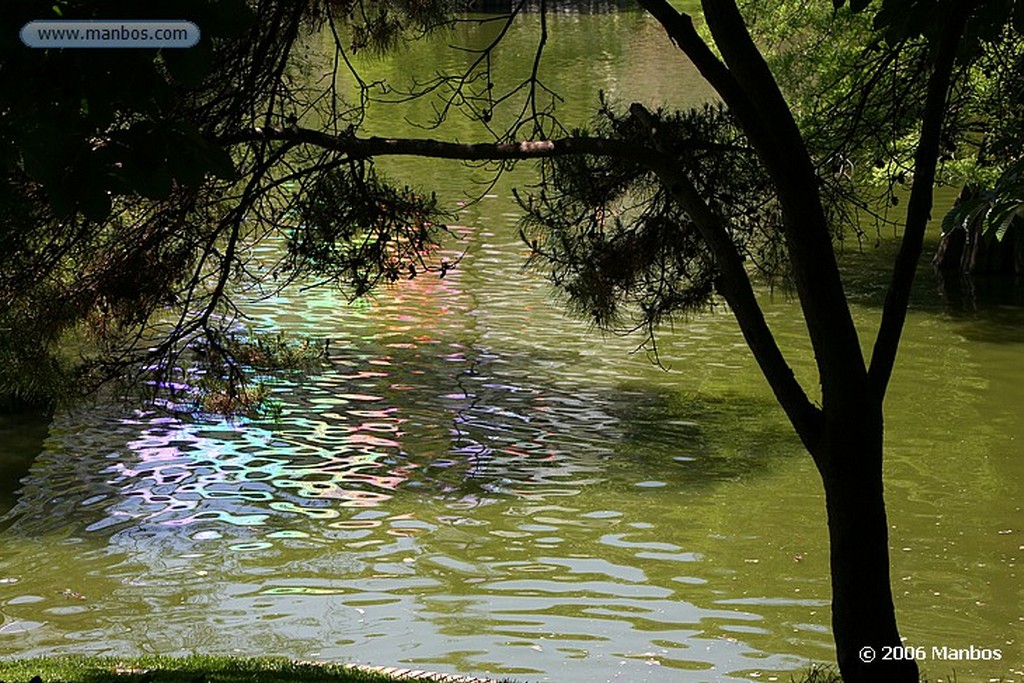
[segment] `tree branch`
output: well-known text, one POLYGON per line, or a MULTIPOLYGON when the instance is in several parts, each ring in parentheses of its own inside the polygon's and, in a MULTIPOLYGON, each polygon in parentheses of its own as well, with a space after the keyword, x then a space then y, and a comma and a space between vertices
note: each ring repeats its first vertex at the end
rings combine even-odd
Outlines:
MULTIPOLYGON (((734 312, 744 336, 772 389, 802 440, 809 446, 817 439, 820 412, 809 400, 784 358, 765 320, 744 267, 742 259, 720 219, 712 213, 695 186, 679 169, 674 157, 656 148, 625 141, 580 136, 538 141, 503 143, 463 143, 417 138, 358 137, 353 134, 333 135, 310 129, 293 127, 288 129, 264 128, 217 139, 218 144, 235 144, 272 140, 311 145, 337 152, 353 159, 401 155, 473 161, 538 159, 570 155, 594 155, 618 158, 640 164, 654 171, 695 222, 715 256, 723 275, 719 280, 719 290, 734 312)), ((684 151, 676 148, 674 154, 684 151)))
POLYGON ((666 31, 669 37, 691 61, 701 74, 712 86, 735 116, 751 140, 766 138, 768 133, 750 98, 730 71, 714 53, 697 32, 689 15, 681 13, 665 0, 638 0, 639 4, 659 22, 666 31))
POLYGON ((837 417, 845 412, 847 403, 867 390, 867 373, 860 344, 845 295, 818 187, 818 177, 802 136, 769 67, 753 42, 734 0, 703 0, 702 5, 706 21, 731 73, 752 102, 760 123, 747 132, 774 182, 782 210, 785 242, 793 267, 793 275, 821 379, 824 406, 827 411, 834 408, 837 417))
POLYGON ((843 289, 817 185, 817 176, 803 140, 767 64, 753 43, 735 3, 729 0, 703 1, 704 16, 726 61, 722 63, 696 31, 690 17, 677 11, 665 0, 638 0, 641 6, 655 17, 725 102, 758 153, 776 187, 782 211, 784 238, 793 267, 794 279, 820 374, 825 407, 835 405, 838 414, 854 387, 866 387, 866 370, 858 339, 843 289))
POLYGON ((358 137, 351 133, 336 135, 306 128, 293 127, 289 128, 258 128, 245 132, 222 136, 214 140, 217 144, 232 145, 262 141, 280 141, 314 146, 342 154, 352 159, 362 159, 381 156, 413 156, 471 161, 536 159, 570 155, 595 155, 616 157, 647 165, 648 158, 657 151, 630 142, 583 136, 573 136, 549 140, 500 143, 462 143, 423 138, 410 138, 358 137))
MULTIPOLYGON (((741 256, 722 221, 711 209, 692 182, 666 154, 651 158, 649 165, 693 221, 713 255, 720 274, 716 282, 719 293, 724 297, 731 308, 743 335, 769 385, 804 445, 813 453, 820 433, 821 411, 811 403, 787 362, 766 321, 757 300, 741 256)), ((639 103, 634 103, 629 110, 649 132, 660 154, 655 123, 647 110, 639 103)))
POLYGON ((956 3, 938 43, 934 68, 929 78, 920 138, 914 159, 914 180, 908 204, 904 232, 884 304, 881 324, 874 345, 869 372, 869 381, 872 390, 880 400, 884 397, 893 369, 900 339, 905 322, 911 289, 922 251, 925 232, 930 217, 946 102, 960 40, 975 3, 965 1, 956 3))

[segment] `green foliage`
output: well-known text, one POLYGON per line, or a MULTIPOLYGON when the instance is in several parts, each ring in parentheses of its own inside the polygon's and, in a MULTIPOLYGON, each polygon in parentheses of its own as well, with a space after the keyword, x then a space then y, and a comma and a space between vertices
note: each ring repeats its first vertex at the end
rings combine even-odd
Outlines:
POLYGON ((191 412, 201 412, 231 417, 239 416, 260 419, 278 419, 282 412, 282 404, 272 397, 270 385, 264 382, 255 382, 247 381, 240 384, 227 379, 206 375, 194 388, 191 405, 186 405, 191 412))
MULTIPOLYGON (((567 296, 570 309, 604 328, 653 328, 668 318, 701 310, 712 304, 717 274, 714 260, 689 217, 674 200, 650 168, 616 159, 594 157, 560 157, 544 162, 541 190, 519 200, 526 212, 521 233, 534 252, 534 262, 549 268, 552 281, 567 296)), ((735 243, 767 274, 777 274, 783 266, 779 245, 778 212, 767 178, 725 109, 712 106, 686 112, 656 112, 659 133, 666 148, 673 151, 712 209, 730 228, 735 243)), ((647 145, 649 132, 634 116, 621 114, 605 104, 589 134, 647 145)))
POLYGON ((289 271, 276 264, 265 278, 286 281, 311 273, 332 278, 361 295, 379 281, 427 270, 426 259, 439 229, 435 202, 368 177, 330 173, 338 160, 319 163, 286 146, 268 141, 225 143, 226 138, 267 126, 288 126, 297 111, 313 112, 327 127, 360 120, 360 108, 296 88, 293 75, 302 60, 296 47, 305 33, 331 21, 343 49, 380 47, 437 24, 451 7, 443 1, 360 3, 331 0, 157 0, 141 3, 124 0, 63 0, 56 3, 10 0, 0 15, 0 387, 4 395, 34 400, 89 391, 108 378, 135 373, 139 367, 167 371, 189 343, 233 325, 232 288, 246 284, 257 243, 269 237, 299 236, 289 271), (30 19, 186 19, 201 27, 200 45, 190 50, 29 50, 18 42, 18 30, 30 19), (309 230, 324 238, 334 230, 332 243, 313 248, 301 239, 296 196, 308 198, 309 230), (348 229, 329 217, 331 200, 353 200, 348 229), (348 271, 330 258, 350 254, 348 271))
POLYGON ((997 180, 992 188, 957 204, 943 220, 943 234, 959 229, 970 231, 970 227, 977 221, 981 221, 981 232, 985 239, 997 241, 1001 241, 1014 223, 1024 218, 1024 158, 1012 164, 997 180))
MULTIPOLYGON (((889 45, 894 46, 907 40, 924 36, 932 45, 936 42, 953 8, 964 0, 882 0, 878 3, 871 0, 849 0, 850 12, 857 13, 868 11, 874 13, 873 26, 885 39, 889 45)), ((1017 33, 1024 33, 1024 3, 1019 0, 985 0, 974 3, 975 7, 965 30, 961 48, 965 55, 977 51, 981 43, 997 39, 1004 26, 1012 26, 1017 33)), ((833 0, 833 8, 837 11, 847 5, 846 0, 833 0)))
POLYGON ((188 362, 182 364, 182 382, 152 381, 156 389, 153 399, 156 405, 164 405, 177 413, 191 413, 202 412, 222 415, 272 419, 281 415, 282 403, 273 396, 272 389, 281 373, 312 373, 322 368, 326 359, 327 345, 307 338, 293 338, 281 332, 274 334, 256 333, 250 330, 244 335, 233 332, 226 335, 211 330, 204 340, 195 342, 189 349, 188 362))
MULTIPOLYGON (((953 6, 943 0, 888 0, 878 3, 843 3, 805 3, 798 0, 779 0, 770 3, 746 2, 743 7, 745 17, 763 48, 818 166, 822 191, 838 231, 863 223, 864 214, 872 215, 898 203, 900 194, 913 183, 913 156, 917 147, 926 83, 937 35, 953 6)), ((979 2, 962 44, 946 114, 938 176, 941 184, 958 187, 968 184, 989 187, 1019 157, 1024 146, 1024 38, 1012 25, 1011 17, 1024 3, 979 2)))
POLYGON ((70 353, 59 348, 61 339, 87 314, 91 302, 88 294, 78 289, 68 289, 51 279, 24 279, 18 275, 35 273, 45 267, 45 261, 35 248, 42 236, 17 228, 45 218, 45 210, 15 183, 5 183, 0 178, 0 252, 6 262, 0 273, 0 405, 43 404, 68 400, 77 393, 77 388, 83 384, 85 369, 72 361, 70 353))
POLYGON ((6 315, 0 318, 0 410, 24 406, 43 405, 65 401, 76 394, 73 378, 74 373, 69 369, 67 361, 51 353, 51 348, 34 330, 16 327, 19 323, 15 316, 6 315))
MULTIPOLYGON (((186 346, 233 324, 232 296, 242 285, 314 277, 340 285, 358 298, 376 286, 428 273, 443 275, 451 265, 430 260, 446 229, 435 197, 378 177, 371 162, 261 134, 311 122, 340 138, 359 129, 367 100, 347 104, 333 84, 325 91, 301 85, 302 36, 319 27, 334 41, 333 68, 344 69, 353 50, 384 50, 404 38, 444 25, 455 5, 447 0, 391 0, 369 4, 345 0, 196 0, 151 2, 65 0, 55 4, 15 0, 0 18, 0 276, 0 338, 6 360, 1 382, 10 394, 43 395, 66 376, 100 379, 161 357, 166 368, 186 346), (57 16, 65 18, 185 18, 203 29, 201 47, 191 51, 122 51, 26 50, 13 38, 25 20, 57 16), (290 255, 284 264, 256 265, 261 241, 285 239, 290 255), (70 341, 76 343, 74 363, 60 352, 70 341), (53 369, 26 380, 31 367, 53 369)), ((932 38, 919 9, 947 7, 946 1, 861 3, 837 10, 832 3, 778 0, 744 7, 753 31, 765 46, 820 169, 821 185, 840 227, 848 206, 870 206, 869 188, 892 189, 913 180, 907 173, 932 38), (907 19, 899 44, 887 45, 881 32, 907 19)), ((647 327, 711 304, 717 269, 690 220, 649 170, 618 161, 563 158, 544 162, 544 189, 523 200, 528 214, 523 233, 577 311, 606 327, 647 327)), ((693 112, 656 114, 659 136, 723 223, 747 260, 770 278, 788 273, 774 194, 756 158, 724 112, 711 108, 693 112)), ((1019 156, 1024 106, 1020 35, 978 24, 976 50, 961 59, 962 86, 950 104, 947 177, 996 178, 1019 156)), ((475 112, 471 84, 490 83, 490 45, 463 77, 442 75, 421 88, 448 92, 475 112)), ((594 135, 649 145, 649 129, 605 105, 593 127, 594 135)), ((983 2, 974 21, 1006 19, 1021 3, 983 2)), ((543 91, 541 83, 527 79, 516 90, 543 91)), ((521 124, 550 113, 531 114, 528 98, 521 124)))
POLYGON ((908 47, 897 57, 883 49, 867 13, 833 12, 823 3, 806 3, 795 0, 780 0, 770 3, 744 2, 743 13, 762 46, 811 152, 819 165, 823 183, 851 185, 870 178, 871 167, 885 166, 894 159, 903 170, 907 160, 896 146, 900 138, 918 125, 922 98, 921 82, 924 67, 919 49, 908 47))
POLYGON ((376 174, 370 162, 351 162, 321 175, 298 202, 299 223, 291 233, 288 245, 293 269, 314 274, 339 283, 351 283, 353 298, 363 296, 380 282, 394 283, 401 278, 412 278, 430 268, 425 258, 439 245, 438 240, 447 229, 440 221, 444 218, 435 196, 419 194, 407 187, 397 188, 376 174))
POLYGON ((0 149, 0 172, 19 168, 43 188, 53 213, 63 220, 79 212, 94 222, 108 217, 117 196, 166 196, 171 181, 194 188, 209 173, 228 178, 234 173, 231 157, 205 140, 183 114, 196 101, 185 86, 197 86, 214 77, 214 43, 243 30, 253 18, 244 0, 163 0, 145 3, 68 1, 41 13, 40 3, 23 0, 7 1, 0 23, 0 60, 6 67, 0 71, 0 149), (154 50, 28 50, 17 42, 18 29, 29 20, 58 17, 65 19, 189 19, 201 27, 203 38, 196 49, 161 52, 154 50))
POLYGON ((452 9, 447 1, 361 3, 330 1, 249 3, 245 0, 153 0, 141 3, 124 0, 69 0, 51 6, 31 0, 7 0, 0 19, 0 155, 0 173, 20 169, 42 188, 56 217, 65 218, 79 213, 96 222, 106 219, 119 195, 166 199, 172 185, 195 188, 209 175, 230 180, 237 173, 228 150, 210 141, 209 134, 235 128, 240 110, 273 95, 275 85, 265 80, 282 76, 277 58, 292 48, 288 34, 298 23, 313 27, 330 17, 350 34, 352 45, 381 49, 397 42, 409 29, 440 25, 452 9), (28 50, 17 39, 19 28, 31 19, 186 19, 199 26, 203 36, 195 48, 184 50, 28 50))
POLYGON ((326 356, 326 346, 308 338, 294 339, 281 332, 274 334, 263 334, 250 332, 244 336, 229 334, 223 343, 227 356, 255 370, 266 371, 310 371, 322 366, 326 356))
POLYGON ((153 50, 27 50, 17 39, 19 28, 30 19, 190 19, 202 27, 203 39, 193 54, 238 52, 224 41, 251 27, 251 14, 243 0, 193 0, 149 3, 64 1, 54 4, 14 0, 0 14, 0 210, 0 347, 7 361, 0 371, 0 383, 7 394, 70 399, 125 368, 125 351, 146 344, 140 337, 153 313, 174 304, 200 255, 210 211, 208 185, 235 177, 232 155, 209 139, 209 133, 237 116, 210 103, 229 90, 245 93, 215 69, 212 58, 191 86, 178 77, 175 54, 153 50))

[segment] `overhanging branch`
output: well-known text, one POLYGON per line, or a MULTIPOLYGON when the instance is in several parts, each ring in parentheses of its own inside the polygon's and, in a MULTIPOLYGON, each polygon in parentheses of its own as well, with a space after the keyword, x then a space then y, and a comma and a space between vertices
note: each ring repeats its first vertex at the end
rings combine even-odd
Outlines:
MULTIPOLYGON (((389 156, 413 156, 470 161, 539 159, 571 155, 595 155, 628 160, 652 169, 696 224, 715 257, 723 274, 720 279, 719 290, 731 307, 762 371, 802 440, 810 447, 817 438, 821 412, 810 401, 788 365, 767 324, 758 303, 741 257, 722 222, 710 209, 691 180, 680 170, 673 155, 685 150, 674 148, 671 155, 653 146, 599 137, 574 136, 548 140, 515 142, 463 143, 421 138, 358 137, 353 133, 334 135, 311 129, 293 127, 289 128, 262 128, 218 139, 217 143, 224 145, 242 144, 262 141, 280 141, 295 145, 311 145, 355 159, 389 156)), ((693 145, 692 149, 704 149, 704 145, 693 145)))
POLYGON ((824 405, 833 405, 841 415, 845 398, 857 387, 866 387, 866 371, 857 336, 843 291, 822 204, 819 198, 816 174, 793 118, 766 63, 751 38, 733 1, 703 2, 704 15, 725 61, 719 58, 697 32, 690 16, 681 13, 664 0, 638 0, 642 7, 659 21, 672 39, 720 95, 755 148, 774 182, 783 214, 783 229, 797 288, 822 383, 824 405))
POLYGON ((663 27, 672 41, 689 59, 701 74, 715 90, 739 121, 750 139, 763 139, 771 132, 766 129, 750 99, 731 72, 709 47, 697 31, 690 16, 677 10, 666 0, 637 0, 641 7, 655 18, 663 27))
POLYGON ((352 159, 364 159, 383 156, 409 156, 470 161, 527 160, 569 155, 594 155, 616 157, 647 165, 652 156, 660 156, 655 150, 627 142, 594 137, 576 136, 536 141, 477 143, 463 143, 424 138, 359 137, 351 133, 336 135, 312 129, 295 127, 285 128, 272 128, 268 127, 220 137, 215 140, 217 144, 229 146, 260 141, 280 141, 295 144, 309 145, 336 152, 352 159))

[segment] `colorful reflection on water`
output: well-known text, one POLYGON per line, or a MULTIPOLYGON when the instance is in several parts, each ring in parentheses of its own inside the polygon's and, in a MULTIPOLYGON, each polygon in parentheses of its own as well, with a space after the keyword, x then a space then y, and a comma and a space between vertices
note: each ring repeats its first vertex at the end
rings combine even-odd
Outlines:
MULTIPOLYGON (((65 652, 238 652, 408 664, 445 670, 529 674, 566 680, 623 675, 630 680, 678 680, 679 671, 739 672, 799 667, 803 656, 749 644, 749 637, 776 638, 765 617, 743 605, 717 605, 707 589, 736 568, 709 566, 697 538, 730 533, 699 517, 720 507, 716 485, 765 472, 770 461, 791 459, 793 443, 757 398, 718 403, 680 397, 645 357, 629 358, 630 340, 616 342, 621 360, 594 363, 591 332, 563 319, 540 281, 517 274, 520 247, 509 239, 493 244, 495 233, 466 231, 465 238, 489 263, 484 271, 458 268, 443 283, 415 280, 371 303, 346 308, 331 292, 286 293, 252 308, 254 324, 285 328, 281 317, 299 320, 332 339, 328 368, 307 377, 279 377, 273 391, 284 407, 277 421, 170 416, 104 405, 60 415, 5 524, 5 546, 14 550, 0 565, 17 597, 4 603, 0 646, 22 654, 65 652), (722 419, 730 429, 746 421, 750 442, 710 443, 702 422, 722 419)), ((802 578, 807 593, 764 604, 772 612, 824 608, 821 578, 802 578)), ((827 633, 816 624, 802 629, 823 650, 827 633)), ((712 317, 704 323, 730 336, 730 322, 712 317)))
MULTIPOLYGON (((218 651, 399 662, 452 670, 575 675, 628 671, 630 680, 670 680, 672 669, 726 671, 795 665, 797 658, 753 652, 737 635, 770 633, 758 615, 732 607, 699 607, 680 593, 709 584, 693 566, 704 558, 669 529, 682 509, 655 511, 688 489, 691 494, 745 470, 740 459, 717 472, 710 455, 702 473, 697 424, 683 415, 662 425, 647 448, 662 448, 667 439, 690 445, 667 472, 664 463, 623 462, 630 444, 642 445, 618 413, 660 398, 630 391, 612 400, 593 391, 563 392, 547 386, 543 376, 529 382, 501 374, 506 358, 443 344, 426 355, 420 347, 394 350, 386 367, 381 356, 335 357, 331 369, 305 383, 277 387, 288 408, 278 423, 199 419, 191 423, 146 412, 124 416, 103 408, 59 417, 13 512, 5 519, 7 546, 15 550, 0 566, 17 598, 5 602, 1 644, 22 654, 63 652, 218 651), (33 566, 43 560, 40 543, 67 565, 62 572, 33 566), (387 369, 353 373, 350 364, 387 369)), ((823 606, 820 597, 784 601, 789 607, 823 606)))

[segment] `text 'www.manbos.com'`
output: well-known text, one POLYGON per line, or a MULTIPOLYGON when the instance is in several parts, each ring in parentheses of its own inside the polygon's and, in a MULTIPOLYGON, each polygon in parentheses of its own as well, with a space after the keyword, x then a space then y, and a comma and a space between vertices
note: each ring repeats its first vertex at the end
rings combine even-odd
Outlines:
POLYGON ((144 21, 122 20, 36 20, 27 23, 20 31, 21 40, 27 47, 34 48, 191 48, 199 42, 200 31, 197 25, 189 21, 179 20, 144 21))

